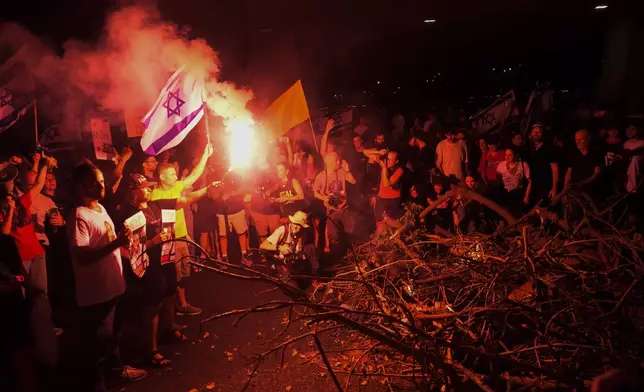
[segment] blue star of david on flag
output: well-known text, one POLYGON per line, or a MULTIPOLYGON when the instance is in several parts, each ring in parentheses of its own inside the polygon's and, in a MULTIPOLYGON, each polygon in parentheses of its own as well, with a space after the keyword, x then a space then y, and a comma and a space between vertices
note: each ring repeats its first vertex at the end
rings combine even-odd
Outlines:
POLYGON ((167 109, 167 119, 175 115, 181 118, 180 109, 185 103, 185 101, 181 99, 179 95, 180 89, 176 89, 178 90, 168 92, 168 96, 166 100, 162 106, 167 109), (173 109, 172 102, 173 98, 175 104, 173 109))
POLYGON ((141 146, 144 152, 149 155, 155 155, 179 144, 201 119, 205 113, 204 92, 204 82, 202 78, 197 78, 182 67, 173 74, 161 91, 155 103, 142 120, 145 129, 141 137, 141 146))
POLYGON ((496 115, 495 113, 491 112, 490 113, 486 113, 483 119, 483 122, 486 124, 493 125, 497 122, 496 115))
POLYGON ((0 109, 4 108, 6 106, 12 106, 13 104, 12 94, 5 88, 1 89, 0 90, 0 109))

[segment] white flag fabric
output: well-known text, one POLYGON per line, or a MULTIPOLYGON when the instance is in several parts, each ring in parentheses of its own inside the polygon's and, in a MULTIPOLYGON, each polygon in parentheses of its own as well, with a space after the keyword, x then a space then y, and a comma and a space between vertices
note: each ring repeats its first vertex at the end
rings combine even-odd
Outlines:
POLYGON ((25 115, 30 108, 34 105, 35 101, 32 101, 18 111, 12 111, 11 116, 8 116, 0 121, 0 133, 6 130, 15 124, 21 117, 25 115))
POLYGON ((16 123, 27 111, 34 103, 35 96, 33 79, 29 70, 27 63, 28 48, 25 45, 10 58, 0 65, 0 132, 2 132, 16 123))
POLYGON ((476 125, 477 129, 479 133, 486 133, 504 124, 507 119, 511 116, 515 116, 519 114, 517 109, 514 91, 512 90, 499 98, 496 102, 486 109, 473 116, 472 119, 476 125))
POLYGON ((155 104, 142 120, 145 129, 141 138, 141 146, 144 152, 149 155, 156 155, 179 144, 202 118, 205 110, 203 97, 204 90, 203 81, 197 79, 182 68, 174 73, 162 90, 155 104))

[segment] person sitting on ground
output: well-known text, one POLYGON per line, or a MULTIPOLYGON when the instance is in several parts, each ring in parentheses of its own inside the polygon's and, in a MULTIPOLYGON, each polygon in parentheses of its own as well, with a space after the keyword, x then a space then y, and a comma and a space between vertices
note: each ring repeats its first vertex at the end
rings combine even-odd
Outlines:
MULTIPOLYGON (((449 236, 454 223, 456 220, 456 216, 453 209, 453 202, 452 198, 447 198, 437 205, 424 220, 425 225, 428 232, 438 234, 438 235, 449 236)), ((428 204, 431 205, 439 200, 439 199, 447 193, 447 180, 441 177, 433 177, 433 186, 427 197, 428 204)))
MULTIPOLYGON (((304 229, 309 227, 307 222, 308 218, 307 214, 302 211, 298 211, 289 217, 289 222, 280 226, 260 245, 260 249, 268 251, 276 252, 279 259, 283 260, 286 267, 291 273, 306 275, 317 272, 319 267, 315 246, 311 244, 305 245, 303 237, 304 229)), ((295 280, 301 289, 307 285, 305 281, 295 280)))
MULTIPOLYGON (((480 232, 484 232, 486 228, 485 224, 486 208, 480 203, 470 198, 458 196, 453 204, 457 219, 455 223, 459 230, 464 234, 468 234, 476 231, 480 232)), ((469 191, 482 194, 485 189, 485 184, 472 174, 465 177, 465 185, 469 191)))

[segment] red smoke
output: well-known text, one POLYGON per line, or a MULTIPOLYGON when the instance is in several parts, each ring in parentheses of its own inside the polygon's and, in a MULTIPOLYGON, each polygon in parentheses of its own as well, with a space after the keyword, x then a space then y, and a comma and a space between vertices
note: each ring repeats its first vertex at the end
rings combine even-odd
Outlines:
POLYGON ((101 39, 95 45, 71 40, 65 43, 63 57, 57 56, 34 36, 15 25, 4 25, 0 30, 0 44, 8 44, 17 50, 22 44, 27 44, 31 54, 28 61, 37 84, 45 89, 48 99, 40 100, 39 109, 62 123, 64 129, 75 130, 87 128, 87 119, 97 107, 101 113, 111 115, 111 119, 118 119, 122 112, 144 114, 151 107, 169 76, 182 65, 189 71, 206 79, 207 103, 213 113, 226 119, 251 116, 245 106, 252 97, 251 91, 238 89, 234 85, 218 80, 220 64, 217 54, 203 39, 190 39, 175 25, 162 21, 158 12, 155 8, 129 7, 114 12, 107 17, 101 39))

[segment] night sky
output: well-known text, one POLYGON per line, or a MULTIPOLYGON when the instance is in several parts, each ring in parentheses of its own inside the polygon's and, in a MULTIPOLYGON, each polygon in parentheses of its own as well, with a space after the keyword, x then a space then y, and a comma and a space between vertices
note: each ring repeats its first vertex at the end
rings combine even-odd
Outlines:
MULTIPOLYGON (((591 88, 601 70, 605 31, 617 7, 598 12, 593 9, 596 2, 587 0, 545 1, 534 0, 378 1, 356 0, 352 1, 234 0, 158 0, 157 5, 165 20, 190 28, 190 37, 205 37, 220 53, 225 78, 253 88, 259 96, 271 99, 296 79, 301 78, 317 104, 340 104, 349 101, 388 101, 402 95, 414 100, 436 95, 449 100, 495 93, 511 87, 530 89, 537 79, 548 79, 561 89, 591 88), (436 23, 423 23, 427 19, 434 19, 436 23)), ((74 0, 42 1, 34 2, 12 2, 12 9, 3 9, 2 18, 19 22, 60 49, 63 42, 71 38, 94 42, 100 35, 102 23, 107 12, 130 2, 113 0, 74 0)))

